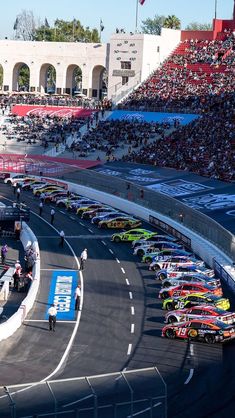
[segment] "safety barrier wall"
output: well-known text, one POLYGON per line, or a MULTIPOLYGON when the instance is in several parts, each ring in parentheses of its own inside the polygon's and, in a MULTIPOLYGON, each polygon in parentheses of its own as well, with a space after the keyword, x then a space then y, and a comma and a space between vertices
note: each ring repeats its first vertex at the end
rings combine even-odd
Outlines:
POLYGON ((175 199, 154 191, 145 188, 113 176, 104 175, 93 171, 85 170, 80 170, 78 174, 66 174, 65 179, 72 182, 79 182, 80 186, 70 186, 72 191, 76 191, 81 193, 82 186, 90 187, 94 190, 104 192, 112 195, 111 199, 113 202, 113 196, 117 196, 129 201, 127 205, 125 202, 127 212, 132 202, 133 202, 147 209, 155 212, 168 218, 169 222, 174 221, 189 229, 207 240, 223 251, 231 260, 235 260, 235 236, 211 218, 200 212, 189 207, 175 199))
POLYGON ((25 317, 33 306, 38 290, 40 282, 40 267, 39 248, 38 243, 36 237, 26 223, 22 221, 22 230, 20 238, 22 243, 25 250, 31 247, 38 255, 34 265, 32 274, 33 276, 33 280, 29 289, 28 293, 26 297, 22 302, 19 308, 16 313, 11 316, 8 320, 0 325, 0 341, 5 339, 13 335, 16 330, 20 327, 25 317))

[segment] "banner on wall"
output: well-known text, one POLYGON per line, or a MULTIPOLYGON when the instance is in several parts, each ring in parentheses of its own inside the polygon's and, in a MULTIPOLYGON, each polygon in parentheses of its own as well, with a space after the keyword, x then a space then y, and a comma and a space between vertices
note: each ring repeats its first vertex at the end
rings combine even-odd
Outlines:
POLYGON ((149 112, 135 111, 131 111, 117 110, 112 112, 108 118, 108 120, 123 120, 133 122, 133 121, 140 122, 145 122, 152 123, 150 122, 167 123, 174 124, 175 121, 178 121, 182 125, 186 125, 196 119, 200 117, 200 115, 194 114, 169 113, 149 112))

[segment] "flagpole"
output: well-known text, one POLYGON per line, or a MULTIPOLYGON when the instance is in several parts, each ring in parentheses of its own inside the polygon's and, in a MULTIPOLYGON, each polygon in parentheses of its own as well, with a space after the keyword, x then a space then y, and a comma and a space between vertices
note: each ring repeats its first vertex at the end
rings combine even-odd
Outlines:
POLYGON ((136 0, 136 16, 135 29, 135 33, 137 33, 138 25, 138 10, 139 0, 136 0))

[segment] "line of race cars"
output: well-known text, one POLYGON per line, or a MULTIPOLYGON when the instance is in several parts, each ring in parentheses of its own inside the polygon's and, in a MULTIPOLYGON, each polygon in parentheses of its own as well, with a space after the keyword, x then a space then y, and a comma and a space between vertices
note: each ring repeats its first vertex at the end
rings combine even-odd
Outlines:
POLYGON ((162 336, 171 339, 175 338, 202 341, 209 343, 221 342, 235 338, 235 313, 229 312, 230 304, 229 300, 223 297, 223 293, 220 281, 215 275, 213 270, 206 267, 203 261, 195 257, 190 250, 185 248, 176 238, 168 235, 162 235, 150 230, 140 228, 142 221, 101 203, 77 194, 68 192, 62 183, 50 183, 44 180, 39 180, 31 177, 18 175, 15 177, 5 178, 4 183, 20 186, 24 190, 32 190, 35 197, 39 197, 46 203, 50 202, 59 207, 63 207, 75 213, 83 219, 91 220, 92 224, 96 225, 100 228, 120 229, 112 235, 111 240, 116 243, 123 242, 131 242, 134 256, 141 257, 142 262, 148 265, 149 270, 154 272, 156 280, 161 283, 161 289, 158 296, 162 303, 162 308, 167 311, 165 315, 165 325, 162 330, 162 336))

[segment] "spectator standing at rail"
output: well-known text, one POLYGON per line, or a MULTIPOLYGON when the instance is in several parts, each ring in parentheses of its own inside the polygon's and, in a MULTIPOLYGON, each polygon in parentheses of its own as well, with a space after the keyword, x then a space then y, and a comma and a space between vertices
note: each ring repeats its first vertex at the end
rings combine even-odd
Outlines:
POLYGON ((55 211, 52 207, 51 211, 50 216, 51 214, 51 221, 50 222, 52 226, 54 223, 55 211))
POLYGON ((84 270, 85 262, 86 262, 88 257, 87 251, 86 247, 82 252, 80 258, 80 270, 84 270))
POLYGON ((49 309, 48 308, 49 322, 49 329, 50 331, 54 331, 55 332, 56 321, 57 309, 56 309, 54 304, 53 303, 49 309))
POLYGON ((7 253, 8 252, 8 248, 7 244, 4 244, 1 249, 1 260, 3 265, 5 265, 7 253))
POLYGON ((39 216, 42 216, 43 207, 43 203, 42 200, 39 204, 39 216))
POLYGON ((18 203, 20 199, 20 197, 21 191, 19 185, 16 190, 16 195, 18 203))
POLYGON ((74 296, 75 302, 75 310, 80 310, 80 306, 81 290, 81 286, 79 285, 78 284, 75 290, 74 296))
POLYGON ((61 230, 60 233, 60 241, 59 246, 61 247, 65 246, 64 245, 65 234, 63 230, 61 230))

